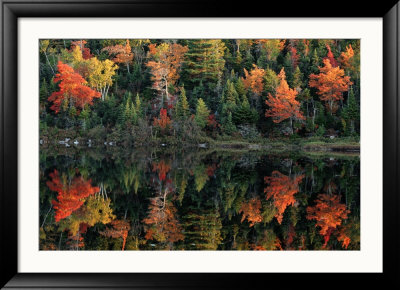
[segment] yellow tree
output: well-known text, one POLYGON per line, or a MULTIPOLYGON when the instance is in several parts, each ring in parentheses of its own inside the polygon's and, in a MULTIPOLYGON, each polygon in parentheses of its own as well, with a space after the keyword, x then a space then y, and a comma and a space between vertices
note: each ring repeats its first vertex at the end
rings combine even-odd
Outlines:
POLYGON ((310 76, 309 86, 317 89, 317 94, 320 95, 320 99, 326 102, 326 105, 331 114, 332 115, 337 109, 336 103, 341 100, 343 100, 343 92, 348 90, 349 85, 352 85, 352 83, 349 76, 345 76, 344 70, 339 67, 333 67, 329 60, 330 59, 323 59, 324 67, 319 67, 320 72, 318 75, 312 74, 310 76))
POLYGON ((105 199, 98 195, 94 196, 89 196, 86 200, 85 204, 81 208, 74 212, 68 217, 60 221, 59 229, 62 230, 68 229, 70 233, 74 236, 76 236, 83 223, 87 227, 93 227, 96 223, 103 224, 107 224, 116 218, 111 208, 110 207, 111 199, 107 198, 105 199))
POLYGON ((95 56, 87 61, 88 71, 88 83, 90 87, 94 88, 101 93, 101 99, 104 101, 108 93, 109 89, 113 83, 112 77, 115 75, 115 71, 119 68, 113 62, 107 59, 103 61, 98 60, 95 56))

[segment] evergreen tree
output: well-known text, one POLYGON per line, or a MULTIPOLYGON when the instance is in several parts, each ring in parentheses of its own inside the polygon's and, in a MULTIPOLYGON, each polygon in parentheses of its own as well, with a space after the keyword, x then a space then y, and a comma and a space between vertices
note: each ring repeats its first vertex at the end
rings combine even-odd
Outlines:
POLYGON ((303 75, 300 70, 299 66, 297 66, 294 72, 292 85, 293 89, 294 87, 299 93, 303 85, 302 79, 303 77, 303 75))
POLYGON ((225 122, 224 121, 223 127, 224 133, 230 135, 236 131, 236 128, 234 124, 233 125, 232 114, 233 113, 229 112, 225 122))
POLYGON ((45 79, 44 77, 40 86, 39 92, 40 102, 45 102, 49 96, 49 92, 47 83, 45 79))
POLYGON ((233 118, 233 122, 237 125, 248 124, 252 124, 257 122, 258 118, 258 114, 256 110, 251 108, 247 98, 247 96, 243 101, 239 107, 238 105, 234 111, 232 118, 233 118))
POLYGON ((190 207, 187 214, 183 216, 183 224, 185 237, 184 241, 187 249, 192 250, 217 250, 219 245, 222 241, 221 233, 222 225, 220 215, 217 209, 212 209, 196 208, 190 207))
POLYGON ((359 106, 356 101, 353 89, 351 88, 349 93, 348 102, 347 106, 344 109, 342 115, 347 125, 351 128, 347 129, 352 133, 356 132, 355 131, 355 123, 358 119, 359 121, 360 115, 359 106))
POLYGON ((271 69, 267 68, 265 71, 265 75, 264 79, 265 85, 264 84, 265 90, 265 92, 268 94, 273 94, 278 86, 279 84, 279 79, 276 73, 271 69))
POLYGON ((185 70, 188 80, 194 87, 200 84, 201 80, 208 89, 210 83, 216 83, 221 77, 225 62, 224 57, 225 46, 222 40, 212 39, 195 39, 188 41, 188 51, 185 55, 185 70))
POLYGON ((207 124, 208 117, 210 113, 209 110, 203 100, 203 99, 199 98, 198 101, 196 108, 196 111, 195 120, 199 127, 203 129, 207 124))
POLYGON ((180 97, 179 95, 178 101, 176 105, 176 111, 175 113, 177 118, 181 120, 184 120, 189 117, 190 113, 189 106, 189 104, 186 97, 186 93, 184 87, 182 87, 181 90, 180 97))
POLYGON ((135 102, 135 106, 134 106, 137 116, 138 117, 142 117, 142 113, 143 113, 141 105, 141 101, 138 92, 136 95, 135 102))
POLYGON ((247 100, 246 91, 242 78, 237 78, 237 80, 235 82, 235 89, 238 95, 242 101, 245 99, 247 100))

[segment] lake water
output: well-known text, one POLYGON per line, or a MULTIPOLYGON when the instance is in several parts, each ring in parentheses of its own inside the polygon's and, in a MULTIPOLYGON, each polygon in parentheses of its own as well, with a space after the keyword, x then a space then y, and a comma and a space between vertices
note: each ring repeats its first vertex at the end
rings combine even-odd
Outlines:
POLYGON ((323 154, 294 152, 272 154, 267 152, 213 151, 204 149, 187 151, 177 150, 171 154, 166 151, 152 151, 148 148, 133 150, 129 153, 118 148, 99 148, 78 149, 72 148, 40 149, 40 250, 360 250, 360 156, 329 153, 323 154))

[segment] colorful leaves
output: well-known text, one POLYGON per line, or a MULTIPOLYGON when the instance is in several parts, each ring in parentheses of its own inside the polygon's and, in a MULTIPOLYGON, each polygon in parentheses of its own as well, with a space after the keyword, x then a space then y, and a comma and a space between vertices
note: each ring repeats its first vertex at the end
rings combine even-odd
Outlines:
POLYGON ((111 222, 111 228, 108 227, 105 231, 100 232, 100 234, 107 237, 116 238, 122 238, 123 240, 122 249, 120 250, 124 251, 128 234, 131 227, 128 220, 115 220, 111 222))
POLYGON ((289 118, 294 119, 305 119, 303 115, 300 110, 300 103, 296 99, 297 94, 297 90, 289 88, 289 86, 286 80, 284 69, 283 68, 278 76, 280 80, 280 84, 276 89, 275 95, 268 94, 268 99, 264 102, 270 107, 266 111, 265 116, 274 118, 272 122, 279 123, 289 118))
POLYGON ((162 131, 165 131, 166 128, 169 127, 172 121, 171 120, 167 114, 167 110, 163 108, 160 110, 160 114, 159 118, 154 118, 153 125, 154 126, 161 128, 162 131))
POLYGON ((299 184, 305 176, 301 175, 291 178, 283 174, 278 171, 273 171, 271 176, 268 176, 263 179, 268 186, 263 190, 265 191, 267 200, 273 198, 274 204, 278 211, 275 216, 277 219, 279 224, 281 224, 283 219, 283 215, 286 209, 290 205, 294 205, 296 201, 294 196, 299 190, 299 184))
POLYGON ((245 78, 242 78, 243 83, 245 88, 248 89, 250 88, 254 94, 259 95, 263 92, 264 86, 263 82, 265 73, 264 69, 256 67, 258 66, 254 64, 253 63, 253 68, 250 72, 250 74, 245 68, 244 70, 245 78))
MULTIPOLYGON (((346 209, 346 205, 341 203, 340 202, 340 196, 338 195, 319 194, 314 207, 307 207, 307 220, 316 220, 315 227, 319 227, 320 229, 319 233, 324 236, 325 242, 324 247, 326 245, 332 232, 336 228, 341 225, 343 220, 347 219, 348 215, 350 211, 346 209)), ((341 238, 344 242, 346 244, 345 237, 341 238)))
POLYGON ((72 67, 59 61, 58 64, 58 69, 59 73, 57 73, 54 79, 55 83, 59 82, 59 91, 53 93, 48 99, 48 101, 53 102, 53 105, 49 108, 55 111, 55 113, 59 113, 61 109, 67 109, 62 107, 66 105, 77 107, 75 108, 83 109, 86 104, 92 104, 94 98, 100 98, 100 93, 94 90, 87 86, 87 82, 82 76, 75 72, 72 67))
POLYGON ((324 67, 319 67, 320 71, 319 75, 311 74, 310 77, 309 86, 317 88, 317 94, 320 95, 320 99, 326 102, 331 113, 334 113, 334 104, 338 101, 343 99, 342 93, 348 90, 349 85, 352 85, 352 83, 349 76, 344 76, 344 70, 339 67, 335 67, 331 64, 329 59, 323 59, 324 67))
POLYGON ((147 225, 145 238, 148 240, 154 239, 160 242, 168 242, 172 243, 184 239, 184 235, 182 233, 182 228, 176 216, 176 209, 171 201, 163 201, 159 198, 154 198, 150 200, 149 211, 148 217, 142 221, 147 225))
POLYGON ((103 51, 107 51, 110 56, 114 56, 113 61, 113 62, 118 63, 123 63, 128 64, 132 62, 133 58, 133 54, 131 50, 131 47, 129 43, 129 40, 126 40, 126 42, 125 46, 123 45, 118 44, 113 46, 108 46, 102 49, 103 51))
POLYGON ((57 200, 52 200, 53 206, 56 212, 55 217, 56 222, 69 216, 75 211, 81 207, 85 201, 87 197, 94 194, 100 190, 99 187, 93 187, 91 184, 91 180, 84 180, 82 176, 76 176, 68 181, 62 179, 56 169, 54 172, 50 173, 51 181, 47 181, 47 185, 49 189, 58 193, 57 200))
POLYGON ((260 223, 262 221, 261 208, 261 200, 258 198, 253 198, 248 201, 243 203, 242 204, 239 213, 243 213, 241 221, 242 223, 246 218, 249 223, 250 223, 250 227, 253 227, 256 223, 260 223))

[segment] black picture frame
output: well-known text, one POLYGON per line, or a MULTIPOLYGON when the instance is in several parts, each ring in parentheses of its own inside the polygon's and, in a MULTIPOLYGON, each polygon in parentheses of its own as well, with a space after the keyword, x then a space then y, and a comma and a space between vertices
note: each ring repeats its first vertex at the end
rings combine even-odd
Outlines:
POLYGON ((0 113, 1 147, 1 197, 0 202, 1 232, 1 242, 0 259, 2 266, 0 285, 5 289, 36 288, 104 288, 108 289, 121 288, 171 289, 236 288, 252 289, 257 285, 261 288, 278 286, 295 287, 301 283, 319 285, 323 283, 325 287, 360 287, 366 285, 376 285, 388 282, 399 282, 400 267, 399 234, 399 182, 400 178, 399 163, 399 75, 399 21, 400 5, 393 0, 371 5, 366 2, 347 1, 343 8, 332 8, 333 2, 322 4, 318 1, 297 1, 280 3, 273 9, 260 9, 262 2, 248 1, 237 6, 233 2, 166 0, 137 1, 133 0, 88 0, 84 1, 42 0, 1 0, 1 9, 2 45, 0 50, 1 56, 1 109, 0 113), (201 273, 166 273, 98 274, 78 273, 72 274, 18 273, 17 223, 18 203, 17 193, 18 187, 18 113, 17 76, 18 26, 17 22, 19 17, 150 17, 300 17, 383 17, 383 106, 384 110, 383 119, 383 207, 383 273, 324 274, 306 274, 306 280, 297 273, 263 274, 201 273), (311 9, 317 7, 319 12, 311 9))

